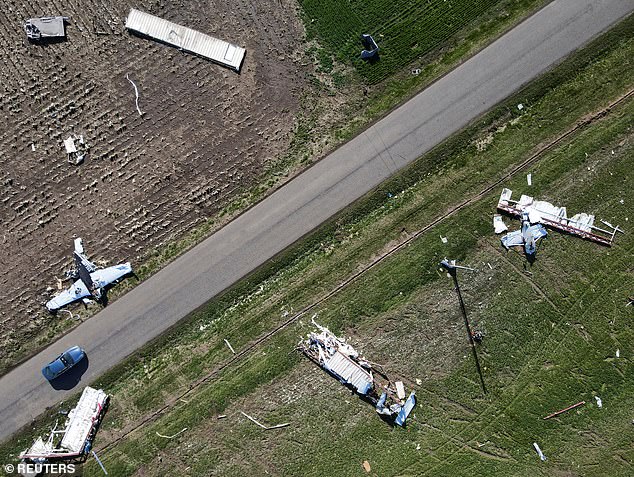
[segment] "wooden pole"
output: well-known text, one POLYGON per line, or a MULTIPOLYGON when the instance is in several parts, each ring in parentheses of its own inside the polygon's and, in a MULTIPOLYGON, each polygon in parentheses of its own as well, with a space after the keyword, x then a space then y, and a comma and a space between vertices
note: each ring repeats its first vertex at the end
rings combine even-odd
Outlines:
POLYGON ((545 420, 549 419, 556 416, 585 404, 587 403, 585 401, 581 401, 568 407, 561 410, 555 412, 543 418, 545 420))

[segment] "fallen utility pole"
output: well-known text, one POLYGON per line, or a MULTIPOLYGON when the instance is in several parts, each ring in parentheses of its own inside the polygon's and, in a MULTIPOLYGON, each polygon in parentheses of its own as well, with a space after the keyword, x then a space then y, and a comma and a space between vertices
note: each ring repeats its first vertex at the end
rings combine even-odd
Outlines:
POLYGON ((585 405, 586 403, 585 401, 581 401, 568 407, 561 410, 555 412, 543 418, 545 420, 555 417, 563 413, 578 407, 582 405, 585 405))
POLYGON ((471 268, 456 265, 454 260, 450 261, 445 258, 440 264, 451 276, 453 279, 460 306, 468 336, 481 384, 484 395, 487 393, 485 383, 483 377, 471 328, 468 319, 457 278, 457 269, 463 269, 472 271, 476 271, 471 268))

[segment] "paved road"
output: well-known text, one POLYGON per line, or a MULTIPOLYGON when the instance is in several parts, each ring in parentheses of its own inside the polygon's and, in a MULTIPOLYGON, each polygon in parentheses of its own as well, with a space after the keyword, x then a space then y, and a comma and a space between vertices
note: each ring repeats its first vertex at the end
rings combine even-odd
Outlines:
POLYGON ((40 367, 69 346, 77 344, 85 348, 91 361, 81 381, 86 385, 147 342, 307 233, 409 163, 597 35, 634 10, 634 0, 556 0, 360 135, 334 152, 186 254, 84 323, 45 350, 0 379, 0 439, 6 438, 36 417, 46 408, 62 400, 74 391, 54 390, 41 376, 40 367))

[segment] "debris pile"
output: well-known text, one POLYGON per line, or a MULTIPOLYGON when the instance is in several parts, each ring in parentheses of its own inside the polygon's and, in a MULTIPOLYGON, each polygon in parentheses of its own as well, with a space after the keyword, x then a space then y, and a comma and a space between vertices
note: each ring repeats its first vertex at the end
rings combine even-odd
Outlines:
POLYGON ((361 41, 364 47, 361 53, 361 58, 368 60, 373 58, 377 56, 379 48, 372 36, 368 34, 361 34, 361 41))
POLYGON ((58 16, 53 17, 46 17, 32 18, 25 21, 24 25, 24 29, 28 39, 36 41, 57 38, 65 38, 65 24, 69 19, 68 17, 58 16))
POLYGON ((39 436, 31 447, 20 454, 20 459, 39 463, 43 463, 51 459, 79 460, 85 457, 90 451, 95 436, 109 400, 109 395, 102 390, 86 387, 83 392, 76 407, 68 413, 67 419, 63 430, 56 430, 57 422, 52 430, 46 442, 39 436))
POLYGON ((70 135, 64 142, 65 149, 68 156, 68 162, 75 165, 78 165, 82 163, 86 156, 88 151, 88 146, 84 140, 83 135, 70 135))
POLYGON ((623 232, 620 228, 604 221, 600 221, 607 227, 607 230, 594 225, 596 216, 584 213, 578 213, 568 219, 566 207, 558 207, 546 201, 536 200, 532 196, 522 195, 519 201, 511 200, 512 190, 504 188, 502 192, 497 206, 498 210, 503 211, 512 215, 521 217, 527 214, 531 224, 542 224, 558 230, 572 234, 608 246, 612 244, 616 232, 623 232))
POLYGON ((318 331, 309 333, 306 339, 299 343, 298 348, 308 357, 325 370, 338 379, 343 384, 352 388, 361 396, 375 406, 377 413, 388 418, 400 426, 404 426, 406 420, 416 403, 415 393, 411 392, 408 398, 404 400, 405 395, 401 382, 395 389, 387 376, 377 369, 373 368, 369 361, 359 356, 358 352, 342 338, 336 336, 326 328, 312 321, 318 331), (379 378, 375 380, 375 375, 379 378))

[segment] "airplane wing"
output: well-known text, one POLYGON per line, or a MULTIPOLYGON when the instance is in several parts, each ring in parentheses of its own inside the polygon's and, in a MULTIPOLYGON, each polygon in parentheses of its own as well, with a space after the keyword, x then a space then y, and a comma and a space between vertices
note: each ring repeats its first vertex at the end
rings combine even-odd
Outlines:
POLYGON ((46 303, 47 309, 52 312, 57 310, 69 304, 82 298, 90 296, 90 293, 81 279, 75 282, 71 287, 65 290, 46 303))
POLYGON ((513 246, 524 246, 524 241, 521 230, 517 230, 519 231, 514 231, 507 234, 501 238, 501 242, 504 247, 508 249, 513 246))
POLYGON ((124 276, 132 273, 132 268, 129 262, 125 263, 103 269, 96 270, 90 274, 92 281, 97 288, 102 288, 118 280, 124 276))

